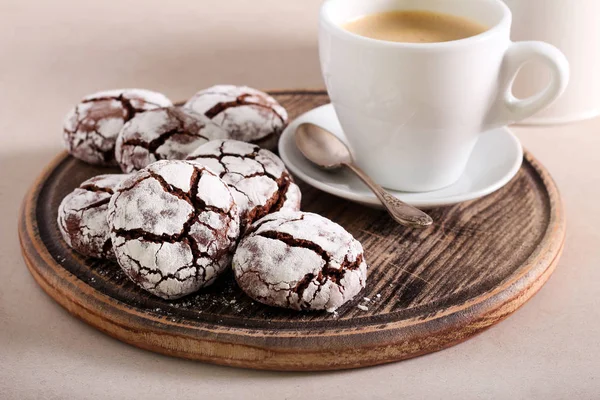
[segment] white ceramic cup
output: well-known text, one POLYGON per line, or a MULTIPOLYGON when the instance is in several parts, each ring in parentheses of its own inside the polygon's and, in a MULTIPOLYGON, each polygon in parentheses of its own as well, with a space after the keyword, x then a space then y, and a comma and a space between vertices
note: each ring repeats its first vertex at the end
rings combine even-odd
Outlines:
POLYGON ((321 6, 319 29, 319 49, 322 72, 328 92, 357 163, 379 183, 388 188, 403 191, 428 191, 443 188, 457 181, 463 172, 479 134, 528 117, 547 106, 563 92, 568 82, 569 70, 567 60, 557 48, 542 42, 510 42, 511 12, 501 0, 328 0, 321 6), (378 40, 357 35, 342 28, 344 23, 357 17, 392 10, 425 10, 462 16, 490 27, 486 32, 461 40, 437 43, 403 43, 378 40), (544 63, 551 72, 551 81, 542 91, 526 99, 517 99, 512 94, 511 88, 518 71, 524 63, 534 60, 544 63))

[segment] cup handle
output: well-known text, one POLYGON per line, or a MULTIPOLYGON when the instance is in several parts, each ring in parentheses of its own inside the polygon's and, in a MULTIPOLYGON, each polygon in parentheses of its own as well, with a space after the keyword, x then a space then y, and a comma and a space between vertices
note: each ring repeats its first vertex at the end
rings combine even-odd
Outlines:
POLYGON ((504 126, 524 119, 547 107, 563 93, 569 81, 569 64, 565 56, 559 49, 545 42, 534 41, 512 42, 504 56, 500 74, 500 81, 498 99, 492 110, 493 119, 489 123, 490 127, 504 126), (517 99, 512 92, 512 87, 520 69, 526 63, 532 61, 539 61, 547 66, 552 74, 550 83, 538 93, 524 99, 517 99))

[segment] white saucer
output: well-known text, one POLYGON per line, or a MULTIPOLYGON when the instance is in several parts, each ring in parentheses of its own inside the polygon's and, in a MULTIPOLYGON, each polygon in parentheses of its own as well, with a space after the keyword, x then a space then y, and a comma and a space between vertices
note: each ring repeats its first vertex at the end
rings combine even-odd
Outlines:
MULTIPOLYGON (((433 207, 449 205, 478 198, 494 192, 509 182, 518 171, 522 163, 523 151, 519 140, 506 128, 499 128, 482 134, 475 147, 462 176, 455 184, 439 190, 427 192, 403 192, 390 190, 391 194, 409 204, 420 207, 433 207)), ((344 170, 326 171, 317 167, 306 159, 296 147, 293 135, 298 125, 304 122, 311 122, 327 129, 346 142, 345 138, 332 105, 328 104, 304 113, 292 122, 284 131, 279 142, 279 154, 290 171, 305 182, 323 191, 349 200, 376 207, 381 205, 375 196, 361 181, 349 172, 344 170)))

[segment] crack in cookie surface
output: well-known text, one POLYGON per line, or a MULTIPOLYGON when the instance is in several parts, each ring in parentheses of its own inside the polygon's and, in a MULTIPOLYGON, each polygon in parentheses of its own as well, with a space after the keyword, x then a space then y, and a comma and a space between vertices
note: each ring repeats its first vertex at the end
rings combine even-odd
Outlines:
POLYGON ((128 121, 137 113, 159 107, 163 107, 172 105, 169 99, 158 93, 144 90, 132 89, 124 89, 97 93, 86 97, 70 111, 65 120, 63 132, 63 138, 66 148, 73 156, 89 163, 100 165, 115 165, 114 149, 116 138, 124 123, 128 121))
POLYGON ((235 253, 233 263, 235 277, 240 287, 253 298, 266 304, 302 310, 323 309, 335 309, 351 299, 363 288, 366 281, 366 264, 360 243, 340 226, 316 214, 285 211, 268 215, 251 226, 235 253))
MULTIPOLYGON (((304 291, 311 283, 319 286, 313 295, 312 299, 313 301, 321 287, 327 279, 344 289, 342 281, 347 270, 355 270, 359 268, 363 259, 362 253, 357 255, 355 261, 350 261, 347 254, 338 268, 331 265, 331 255, 313 241, 304 239, 299 239, 287 233, 279 232, 275 230, 257 232, 256 236, 261 236, 269 239, 281 241, 291 247, 296 247, 310 249, 321 257, 325 263, 318 273, 310 272, 300 279, 296 285, 291 291, 296 292, 301 299, 304 291)), ((310 309, 310 301, 306 301, 306 306, 310 309)))
POLYGON ((142 169, 153 162, 165 159, 170 160, 180 160, 185 158, 200 145, 210 140, 223 138, 227 135, 225 131, 205 116, 192 111, 176 107, 154 109, 138 114, 124 125, 116 141, 115 156, 122 170, 128 172, 142 169))
POLYGON ((245 228, 255 221, 270 213, 284 209, 299 210, 301 194, 281 160, 274 154, 267 150, 251 144, 232 140, 215 140, 202 145, 191 154, 187 159, 206 166, 214 170, 228 185, 234 189, 234 196, 240 209, 243 228, 245 228), (295 186, 295 197, 291 202, 287 195, 291 186, 295 186))
POLYGON ((114 259, 110 237, 110 232, 106 220, 108 212, 108 205, 115 189, 126 177, 126 175, 100 175, 86 181, 64 198, 59 206, 57 221, 61 234, 69 246, 83 255, 92 257, 114 259))
POLYGON ((248 93, 244 93, 236 97, 235 100, 227 102, 220 102, 216 104, 211 108, 205 112, 205 115, 211 119, 229 108, 233 107, 244 106, 242 105, 261 107, 269 110, 270 111, 274 112, 283 124, 286 122, 284 116, 280 115, 273 107, 273 104, 270 104, 262 99, 261 98, 262 102, 258 101, 250 101, 245 99, 251 97, 255 97, 257 96, 248 93))
POLYGON ((189 161, 160 161, 135 174, 118 189, 110 204, 110 221, 117 260, 127 275, 142 288, 160 297, 173 299, 184 296, 212 283, 229 264, 232 252, 239 235, 239 217, 233 197, 227 185, 206 168, 189 161), (132 205, 140 201, 145 202, 137 210, 143 216, 127 214, 132 205))
POLYGON ((275 149, 279 136, 287 124, 288 117, 286 111, 274 98, 263 92, 245 86, 217 85, 194 94, 183 107, 194 110, 205 115, 221 126, 228 132, 231 139, 257 144, 269 149, 275 149))

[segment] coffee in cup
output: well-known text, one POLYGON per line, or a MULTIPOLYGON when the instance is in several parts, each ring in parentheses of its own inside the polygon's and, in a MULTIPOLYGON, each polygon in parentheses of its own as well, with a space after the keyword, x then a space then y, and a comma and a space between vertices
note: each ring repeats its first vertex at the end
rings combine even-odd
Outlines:
POLYGON ((406 11, 391 11, 372 14, 360 17, 349 21, 341 26, 345 29, 356 34, 374 39, 396 42, 417 43, 429 43, 453 41, 462 39, 477 35, 487 30, 487 27, 475 21, 462 17, 449 14, 420 10, 408 10, 406 11))

